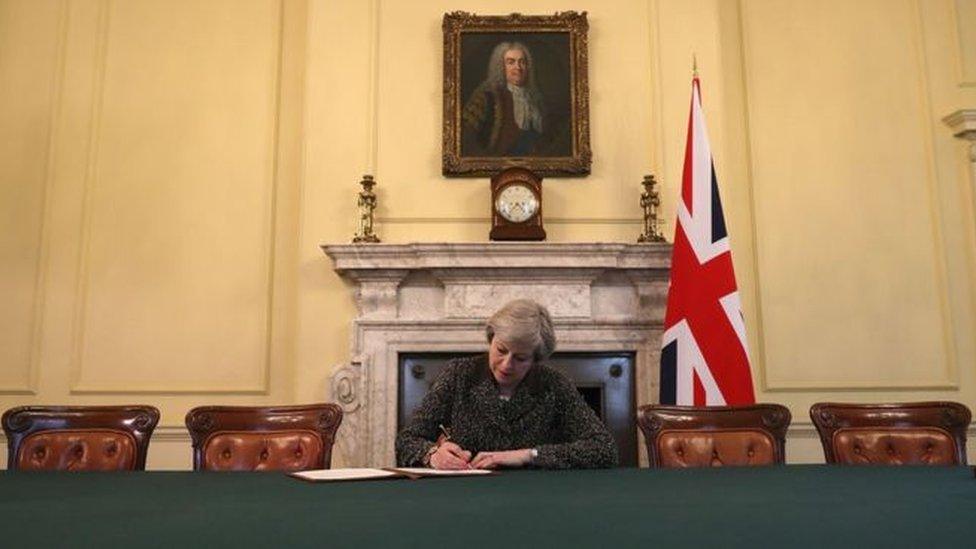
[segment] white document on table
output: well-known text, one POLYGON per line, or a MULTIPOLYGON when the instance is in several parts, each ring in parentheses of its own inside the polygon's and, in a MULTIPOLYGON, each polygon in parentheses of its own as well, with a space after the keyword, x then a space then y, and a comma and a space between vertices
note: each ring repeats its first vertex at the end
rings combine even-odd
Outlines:
POLYGON ((467 476, 491 474, 495 471, 484 469, 472 469, 450 470, 441 470, 429 468, 405 468, 404 467, 391 469, 408 475, 431 476, 467 476))
POLYGON ((374 468, 338 468, 334 469, 312 470, 291 473, 292 476, 305 480, 321 482, 336 481, 377 479, 398 477, 403 476, 397 472, 374 468))

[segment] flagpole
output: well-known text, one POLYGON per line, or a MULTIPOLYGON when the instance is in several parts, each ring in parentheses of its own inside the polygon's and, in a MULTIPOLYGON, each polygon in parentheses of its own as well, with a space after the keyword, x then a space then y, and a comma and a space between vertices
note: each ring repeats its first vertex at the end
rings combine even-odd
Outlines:
POLYGON ((693 79, 681 191, 679 195, 666 311, 661 340, 659 401, 663 404, 706 406, 711 405, 741 405, 756 403, 747 347, 747 338, 731 255, 730 245, 702 109, 696 57, 693 53, 693 79))

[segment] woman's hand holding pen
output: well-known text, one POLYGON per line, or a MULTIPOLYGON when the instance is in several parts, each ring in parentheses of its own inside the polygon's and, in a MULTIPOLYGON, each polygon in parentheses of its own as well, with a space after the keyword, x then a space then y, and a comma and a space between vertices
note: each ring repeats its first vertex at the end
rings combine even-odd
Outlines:
POLYGON ((444 441, 438 446, 436 451, 431 456, 429 462, 431 467, 437 469, 495 469, 501 467, 522 467, 532 461, 532 454, 530 449, 505 451, 479 452, 472 460, 472 453, 463 449, 455 443, 450 441, 444 441))
POLYGON ((470 463, 469 467, 480 469, 495 469, 501 467, 522 467, 532 461, 532 450, 528 449, 520 450, 479 452, 470 463))
POLYGON ((429 462, 431 467, 437 469, 449 469, 454 470, 471 468, 470 462, 472 457, 471 452, 464 450, 456 443, 449 441, 444 441, 438 446, 436 451, 431 456, 429 462))

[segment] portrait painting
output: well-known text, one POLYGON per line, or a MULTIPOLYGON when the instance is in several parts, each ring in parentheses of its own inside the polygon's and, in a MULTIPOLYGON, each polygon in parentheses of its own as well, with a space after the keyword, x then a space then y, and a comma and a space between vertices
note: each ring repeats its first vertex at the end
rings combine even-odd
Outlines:
POLYGON ((444 15, 444 107, 443 174, 449 176, 489 176, 509 167, 521 166, 545 176, 580 176, 590 173, 591 152, 589 142, 586 13, 564 12, 549 16, 478 16, 461 11, 444 15))

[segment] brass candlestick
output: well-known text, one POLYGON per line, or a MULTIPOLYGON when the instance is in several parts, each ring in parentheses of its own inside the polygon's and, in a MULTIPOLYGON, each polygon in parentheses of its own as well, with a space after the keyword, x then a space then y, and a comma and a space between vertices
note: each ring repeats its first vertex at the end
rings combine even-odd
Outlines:
POLYGON ((358 204, 360 217, 359 222, 359 229, 352 241, 354 243, 379 243, 380 239, 373 233, 373 213, 377 205, 377 198, 375 194, 372 190, 376 183, 371 175, 364 175, 360 183, 363 188, 359 193, 358 198, 358 204))
POLYGON ((654 175, 645 175, 641 184, 645 188, 641 195, 640 202, 643 212, 643 232, 638 239, 638 243, 653 242, 665 242, 666 240, 660 230, 660 221, 658 217, 658 212, 660 204, 660 197, 658 191, 654 188, 657 184, 654 175))

